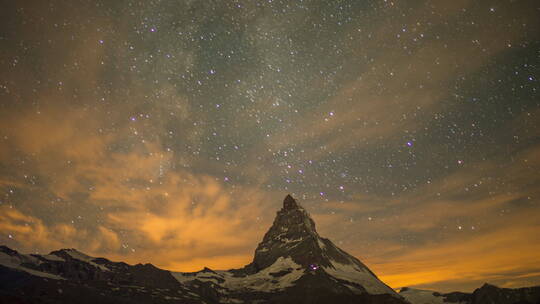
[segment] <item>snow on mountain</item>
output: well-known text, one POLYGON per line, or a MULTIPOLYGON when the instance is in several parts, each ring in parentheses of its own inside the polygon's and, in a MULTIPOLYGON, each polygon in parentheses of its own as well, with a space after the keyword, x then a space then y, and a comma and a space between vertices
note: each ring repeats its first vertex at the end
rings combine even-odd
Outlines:
POLYGON ((281 257, 270 266, 254 274, 240 277, 229 271, 213 271, 209 270, 192 273, 170 272, 179 282, 183 283, 197 280, 205 282, 212 282, 228 290, 241 290, 245 289, 249 290, 270 292, 270 291, 282 289, 292 286, 296 280, 300 278, 304 273, 304 269, 290 258, 285 258, 281 257))
POLYGON ((42 262, 36 257, 31 255, 21 254, 8 248, 4 246, 0 246, 0 265, 13 269, 25 272, 32 275, 40 277, 60 280, 65 279, 60 276, 40 271, 23 266, 24 265, 30 266, 31 265, 38 265, 42 262))
POLYGON ((444 304, 444 297, 437 293, 433 291, 429 290, 425 290, 409 288, 404 288, 399 294, 412 304, 444 304))
POLYGON ((360 285, 370 294, 395 294, 395 291, 382 282, 371 273, 353 264, 342 264, 338 262, 332 261, 332 267, 324 267, 323 269, 330 275, 336 278, 356 283, 360 285))
POLYGON ((292 286, 296 280, 297 280, 303 275, 305 270, 299 265, 293 261, 290 257, 280 257, 270 266, 262 270, 255 274, 244 277, 234 277, 229 272, 223 285, 224 287, 232 289, 238 289, 245 288, 262 291, 271 291, 277 289, 283 289, 292 286))
POLYGON ((89 256, 75 249, 63 249, 58 251, 52 252, 49 256, 48 254, 49 260, 51 256, 59 257, 58 258, 63 260, 62 257, 65 254, 69 255, 72 258, 81 261, 85 262, 104 271, 110 271, 108 268, 102 265, 98 264, 92 261, 97 258, 89 256))
MULTIPOLYGON (((481 304, 486 303, 486 301, 475 299, 474 294, 482 288, 476 290, 473 294, 469 293, 460 292, 442 293, 430 290, 415 289, 407 287, 402 287, 399 294, 412 304, 481 304)), ((487 300, 487 304, 492 304, 499 303, 499 301, 488 301, 487 300)), ((518 299, 518 303, 519 302, 522 298, 518 299)), ((511 302, 506 304, 515 303, 511 301, 511 302)))

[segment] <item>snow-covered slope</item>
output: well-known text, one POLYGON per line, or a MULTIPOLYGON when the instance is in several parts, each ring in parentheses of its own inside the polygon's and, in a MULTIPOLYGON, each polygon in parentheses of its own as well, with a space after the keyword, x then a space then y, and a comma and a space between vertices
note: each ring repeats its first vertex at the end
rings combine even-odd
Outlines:
POLYGON ((63 249, 63 250, 52 252, 50 255, 46 256, 50 259, 52 257, 56 257, 63 260, 61 256, 64 255, 60 253, 64 253, 68 255, 72 258, 81 261, 85 262, 104 271, 109 271, 109 269, 102 265, 100 265, 92 261, 97 258, 89 256, 75 249, 63 249))
POLYGON ((129 265, 122 262, 112 262, 104 258, 95 258, 73 249, 61 249, 45 255, 35 254, 23 254, 4 246, 0 246, 0 303, 55 303, 59 304, 76 303, 97 303, 114 304, 118 303, 143 304, 170 303, 187 304, 217 304, 211 297, 213 290, 208 288, 191 288, 180 283, 167 271, 159 269, 150 264, 129 265))
POLYGON ((370 272, 365 269, 353 264, 342 264, 338 262, 332 261, 332 266, 323 268, 325 272, 334 277, 339 279, 356 283, 360 285, 370 294, 394 294, 395 291, 383 283, 370 272))
POLYGON ((399 294, 401 295, 408 301, 412 304, 441 304, 445 303, 444 301, 444 297, 434 291, 417 289, 408 288, 404 288, 399 294))
POLYGON ((198 280, 204 282, 211 282, 224 288, 226 293, 233 291, 246 290, 269 292, 286 288, 291 286, 303 275, 305 270, 299 265, 294 262, 290 257, 285 258, 280 257, 274 264, 254 274, 243 276, 235 276, 234 272, 226 271, 213 271, 208 269, 198 272, 192 273, 170 272, 179 282, 184 283, 198 280))
POLYGON ((45 278, 55 279, 59 280, 64 278, 60 276, 40 271, 23 266, 23 264, 28 266, 33 265, 37 265, 41 264, 40 260, 36 257, 29 255, 24 254, 20 254, 14 251, 8 250, 10 248, 5 247, 0 249, 0 265, 13 269, 25 272, 32 275, 45 278))
POLYGON ((435 291, 429 290, 417 289, 406 287, 402 287, 399 294, 412 304, 465 304, 473 302, 471 293, 456 292, 448 293, 440 293, 435 291))

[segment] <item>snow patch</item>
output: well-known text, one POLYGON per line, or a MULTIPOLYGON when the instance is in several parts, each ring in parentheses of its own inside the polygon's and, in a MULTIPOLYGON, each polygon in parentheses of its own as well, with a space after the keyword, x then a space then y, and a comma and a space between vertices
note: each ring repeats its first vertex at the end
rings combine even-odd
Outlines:
POLYGON ((258 252, 264 252, 269 251, 269 249, 265 247, 263 247, 259 249, 258 252))
POLYGON ((412 304, 444 304, 444 296, 437 296, 433 295, 434 292, 429 290, 411 289, 410 288, 405 291, 398 293, 403 297, 412 304))
POLYGON ((216 273, 202 272, 190 273, 174 272, 170 272, 173 277, 178 281, 181 283, 197 280, 205 282, 206 281, 210 281, 214 283, 219 285, 219 282, 224 279, 223 275, 221 275, 216 273))
POLYGON ((255 274, 244 277, 234 277, 226 271, 225 282, 221 285, 226 288, 235 290, 243 288, 260 291, 268 291, 282 289, 290 286, 304 274, 304 270, 300 265, 295 263, 290 257, 285 258, 279 257, 272 265, 262 270, 255 274), (291 272, 280 277, 274 277, 269 273, 275 273, 292 268, 291 272))
POLYGON ((39 271, 31 269, 21 266, 22 260, 37 260, 37 258, 26 255, 21 255, 22 259, 17 256, 11 256, 3 252, 0 252, 0 265, 28 273, 32 275, 46 278, 62 280, 65 279, 60 276, 39 271))
POLYGON ((74 249, 68 249, 64 251, 73 258, 87 263, 98 268, 99 268, 104 271, 110 271, 109 269, 102 265, 100 265, 92 261, 96 258, 89 256, 74 249))
POLYGON ((191 273, 171 272, 174 278, 181 283, 197 280, 204 281, 210 281, 224 288, 232 290, 237 290, 246 289, 260 291, 271 291, 285 288, 290 286, 304 274, 304 270, 300 265, 295 263, 290 257, 285 258, 279 257, 272 265, 252 275, 241 277, 235 277, 232 272, 224 271, 216 271, 216 273, 201 272, 195 273, 191 273), (291 268, 291 272, 279 277, 272 276, 271 273, 277 273, 291 268))
POLYGON ((285 238, 281 239, 281 242, 286 244, 289 243, 294 243, 303 241, 303 238, 301 237, 299 238, 293 239, 285 238))
POLYGON ((359 284, 370 294, 388 294, 395 295, 396 293, 389 287, 383 283, 377 278, 368 271, 355 265, 346 264, 342 264, 335 261, 330 261, 333 267, 323 267, 324 271, 330 275, 336 278, 359 284))

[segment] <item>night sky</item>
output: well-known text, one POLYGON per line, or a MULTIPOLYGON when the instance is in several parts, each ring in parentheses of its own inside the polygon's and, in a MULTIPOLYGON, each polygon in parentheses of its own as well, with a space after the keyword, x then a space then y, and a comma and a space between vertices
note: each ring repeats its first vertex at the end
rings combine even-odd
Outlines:
POLYGON ((151 263, 166 269, 186 271, 240 267, 251 261, 255 247, 269 227, 286 194, 290 193, 312 214, 320 234, 366 263, 381 279, 392 287, 413 286, 444 291, 469 291, 486 282, 509 288, 540 284, 540 20, 540 2, 531 0, 347 1, 76 1, 1 1, 0 18, 0 243, 23 252, 38 253, 73 247, 89 254, 132 263, 151 263))

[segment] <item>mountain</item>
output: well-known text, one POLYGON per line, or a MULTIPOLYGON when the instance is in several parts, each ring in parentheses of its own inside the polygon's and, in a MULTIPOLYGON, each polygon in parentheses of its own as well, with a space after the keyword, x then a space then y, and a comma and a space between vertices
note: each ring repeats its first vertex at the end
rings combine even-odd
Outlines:
POLYGON ((192 288, 179 283, 168 271, 159 269, 150 264, 129 265, 122 262, 112 262, 104 258, 96 258, 88 256, 74 249, 65 249, 54 251, 47 255, 28 254, 22 254, 5 246, 0 246, 0 303, 29 303, 138 303, 187 303, 191 304, 208 303, 217 303, 211 296, 213 290, 207 291, 203 288, 192 288))
POLYGON ((401 303, 405 303, 404 299, 393 290, 378 279, 376 275, 357 259, 340 249, 329 240, 318 235, 313 221, 306 210, 288 194, 284 200, 282 208, 277 213, 272 225, 256 248, 253 261, 243 268, 224 271, 213 271, 208 269, 194 273, 172 273, 180 282, 187 283, 199 281, 214 283, 222 299, 252 303, 401 303))
POLYGON ((113 262, 107 259, 92 257, 73 249, 56 250, 46 255, 22 254, 5 246, 0 246, 0 304, 7 303, 76 303, 177 303, 194 304, 249 303, 290 303, 301 304, 316 303, 419 304, 447 302, 469 304, 513 304, 538 303, 538 288, 509 290, 486 285, 471 294, 460 293, 444 294, 403 288, 399 294, 385 284, 360 261, 317 233, 314 222, 304 208, 288 194, 272 225, 256 248, 253 261, 241 269, 221 270, 204 269, 197 272, 172 272, 160 269, 150 264, 129 265, 122 262, 113 262))
POLYGON ((482 287, 478 288, 472 293, 455 292, 447 293, 441 293, 433 291, 416 289, 405 287, 400 290, 399 294, 412 304, 442 304, 446 303, 465 304, 540 304, 540 286, 519 288, 514 289, 508 288, 502 288, 489 284, 485 283, 482 287))

